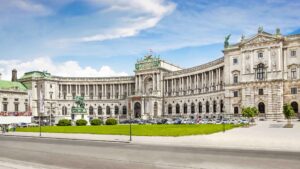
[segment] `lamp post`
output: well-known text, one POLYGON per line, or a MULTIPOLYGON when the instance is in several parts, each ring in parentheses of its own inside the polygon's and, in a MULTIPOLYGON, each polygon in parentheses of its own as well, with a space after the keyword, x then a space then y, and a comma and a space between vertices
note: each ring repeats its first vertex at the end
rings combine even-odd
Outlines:
POLYGON ((132 114, 130 110, 130 143, 132 140, 132 125, 131 114, 132 114))

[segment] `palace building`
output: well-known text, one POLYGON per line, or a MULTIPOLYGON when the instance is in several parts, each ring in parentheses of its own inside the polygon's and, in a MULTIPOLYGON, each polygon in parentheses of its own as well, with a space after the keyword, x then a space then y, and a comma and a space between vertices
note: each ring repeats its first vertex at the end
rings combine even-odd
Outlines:
POLYGON ((76 95, 84 97, 87 114, 83 117, 89 119, 114 117, 128 119, 130 114, 133 118, 177 117, 200 118, 223 118, 227 116, 240 116, 243 107, 254 106, 259 110, 260 116, 272 119, 283 118, 282 108, 284 103, 290 103, 298 115, 300 100, 300 34, 283 36, 278 28, 274 34, 265 32, 260 27, 257 34, 248 38, 243 37, 237 44, 228 44, 229 35, 225 40, 223 52, 224 56, 216 60, 190 68, 183 69, 150 54, 146 56, 135 64, 134 76, 112 77, 64 77, 52 75, 46 72, 34 71, 25 73, 22 77, 17 79, 17 73, 14 69, 12 82, 0 80, 0 96, 1 102, 0 106, 1 112, 32 112, 32 116, 37 117, 43 105, 44 116, 50 116, 57 120, 62 118, 75 119, 75 115, 70 111, 75 104, 74 99, 76 95))

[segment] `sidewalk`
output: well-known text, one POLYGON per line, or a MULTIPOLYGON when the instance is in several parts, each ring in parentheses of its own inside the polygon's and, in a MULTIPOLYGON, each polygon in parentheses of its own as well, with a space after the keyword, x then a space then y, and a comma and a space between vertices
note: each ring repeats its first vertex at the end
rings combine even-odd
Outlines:
MULTIPOLYGON (((238 149, 275 150, 282 151, 295 151, 300 152, 300 122, 293 122, 295 128, 283 128, 281 127, 287 123, 285 122, 265 121, 261 122, 259 121, 256 126, 248 128, 237 128, 229 131, 208 135, 183 136, 181 137, 159 137, 137 136, 133 136, 133 140, 132 143, 139 144, 149 144, 156 145, 175 146, 198 147, 204 147, 238 149)), ((111 135, 80 134, 72 134, 50 133, 42 133, 42 137, 52 138, 67 139, 94 140, 99 141, 122 142, 129 142, 129 136, 111 135)), ((39 133, 16 132, 14 133, 6 133, 6 135, 26 136, 33 137, 39 137, 39 133)))

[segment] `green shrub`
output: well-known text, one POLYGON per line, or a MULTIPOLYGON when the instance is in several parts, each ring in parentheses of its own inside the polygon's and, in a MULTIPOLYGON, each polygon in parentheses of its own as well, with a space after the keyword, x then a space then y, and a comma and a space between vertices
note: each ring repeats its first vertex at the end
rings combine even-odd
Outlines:
POLYGON ((58 126, 71 126, 71 120, 66 119, 63 119, 59 120, 59 121, 57 125, 58 126))
POLYGON ((91 119, 91 123, 90 121, 91 125, 96 126, 104 124, 103 123, 103 121, 99 119, 93 119, 92 121, 91 119))
POLYGON ((117 120, 112 118, 110 118, 106 120, 106 125, 116 125, 117 124, 117 120))
POLYGON ((76 121, 76 126, 86 126, 87 125, 87 121, 83 119, 80 119, 76 121))

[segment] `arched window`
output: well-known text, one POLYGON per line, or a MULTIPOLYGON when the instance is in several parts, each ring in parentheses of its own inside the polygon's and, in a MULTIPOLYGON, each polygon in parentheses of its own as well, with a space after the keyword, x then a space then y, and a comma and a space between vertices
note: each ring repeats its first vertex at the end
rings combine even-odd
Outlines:
POLYGON ((202 103, 200 101, 198 104, 198 112, 201 113, 202 113, 202 103))
POLYGON ((128 107, 124 106, 122 108, 122 113, 123 115, 127 115, 127 108, 128 107))
POLYGON ((191 103, 191 113, 194 114, 195 112, 195 104, 193 103, 191 103))
POLYGON ((264 64, 261 63, 257 65, 257 79, 260 80, 264 80, 265 78, 265 68, 264 64))
POLYGON ((90 106, 89 109, 89 115, 93 115, 94 114, 94 110, 92 106, 90 106))
POLYGON ((180 105, 178 104, 176 104, 176 114, 180 114, 180 105))
POLYGON ((170 103, 168 106, 168 114, 172 114, 172 105, 170 103))
POLYGON ((217 104, 215 100, 213 102, 213 112, 216 113, 217 111, 217 104))
POLYGON ((209 101, 207 101, 206 104, 206 113, 209 113, 210 110, 209 106, 210 108, 209 101))
POLYGON ((299 113, 298 107, 298 103, 296 102, 292 102, 291 105, 295 113, 299 113))
POLYGON ((67 108, 68 107, 64 106, 62 108, 62 115, 67 115, 67 108))
POLYGON ((119 107, 117 106, 115 106, 114 111, 115 109, 114 113, 115 115, 119 115, 119 107))
POLYGON ((184 103, 184 114, 187 114, 187 105, 188 104, 184 103))
POLYGON ((102 115, 102 107, 100 106, 98 106, 98 115, 102 115))
POLYGON ((265 113, 265 104, 262 102, 261 101, 258 105, 258 109, 259 113, 265 113))
POLYGON ((110 115, 111 113, 110 107, 108 106, 106 106, 106 115, 110 115))
POLYGON ((224 103, 222 99, 220 102, 220 112, 224 112, 224 103))

